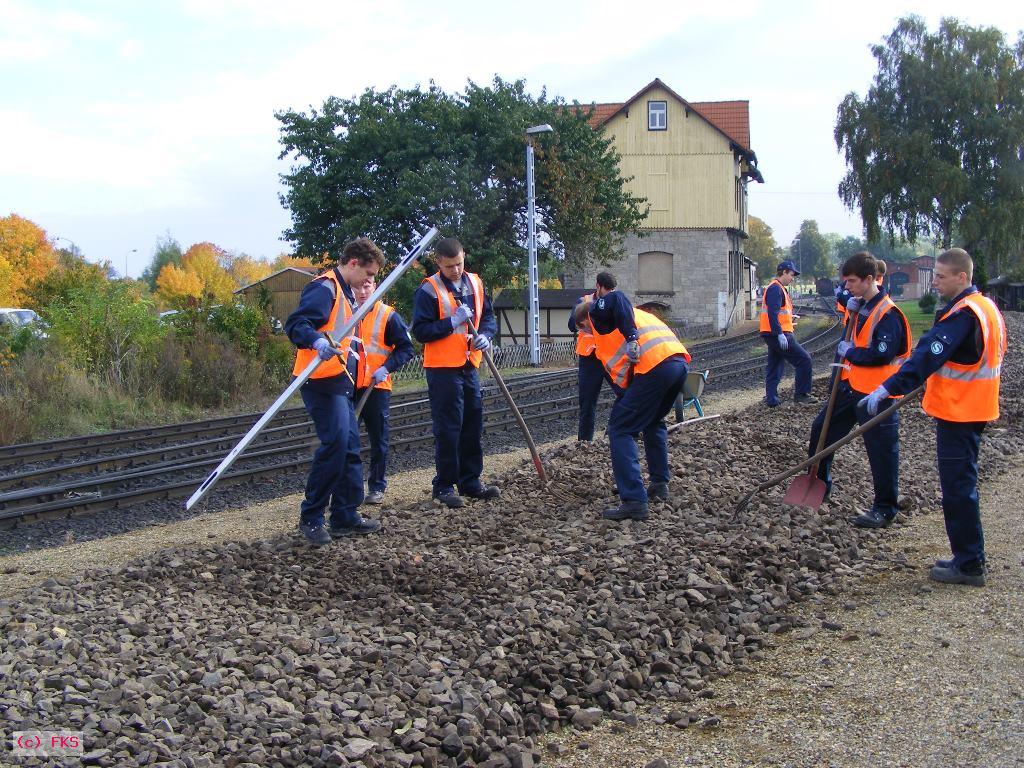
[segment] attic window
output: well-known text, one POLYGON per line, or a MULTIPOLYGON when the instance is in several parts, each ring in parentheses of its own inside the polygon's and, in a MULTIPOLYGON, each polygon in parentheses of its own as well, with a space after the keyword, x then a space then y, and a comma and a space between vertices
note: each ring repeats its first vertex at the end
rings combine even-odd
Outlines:
POLYGON ((667 130, 667 101, 648 101, 648 129, 653 131, 658 130, 667 130))

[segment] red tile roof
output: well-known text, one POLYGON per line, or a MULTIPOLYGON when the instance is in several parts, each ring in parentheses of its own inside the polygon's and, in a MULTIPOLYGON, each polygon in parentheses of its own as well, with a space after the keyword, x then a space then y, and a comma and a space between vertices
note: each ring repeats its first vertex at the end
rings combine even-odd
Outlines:
MULTIPOLYGON (((691 108, 729 138, 746 150, 750 151, 749 102, 745 100, 706 102, 687 102, 662 83, 657 78, 628 101, 621 103, 605 103, 589 105, 594 110, 589 122, 592 127, 597 128, 605 124, 624 107, 637 99, 652 86, 659 85, 667 89, 685 105, 691 108)), ((581 105, 585 110, 587 105, 581 105)))

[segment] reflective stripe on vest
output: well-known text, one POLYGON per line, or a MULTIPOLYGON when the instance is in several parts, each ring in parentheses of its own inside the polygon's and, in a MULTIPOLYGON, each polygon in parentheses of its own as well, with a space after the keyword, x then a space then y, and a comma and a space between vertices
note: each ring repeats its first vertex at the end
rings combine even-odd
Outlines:
MULTIPOLYGON (((685 347, 670 329, 655 316, 643 310, 633 308, 634 320, 637 329, 640 348, 640 361, 632 366, 632 371, 637 374, 647 373, 664 360, 672 355, 683 354, 689 363, 690 357, 685 347)), ((604 335, 595 330, 596 348, 598 357, 604 365, 614 383, 621 388, 628 386, 631 366, 626 355, 627 342, 617 328, 604 335)))
POLYGON ((855 325, 854 343, 857 348, 871 348, 875 328, 885 315, 892 311, 897 312, 902 320, 906 343, 905 352, 892 358, 889 364, 878 366, 865 366, 849 363, 849 369, 842 368, 842 379, 848 380, 852 389, 863 394, 869 394, 897 371, 902 364, 910 357, 912 346, 911 329, 905 316, 887 294, 871 310, 866 320, 861 323, 862 317, 858 311, 854 321, 855 325))
MULTIPOLYGON (((358 369, 357 388, 363 389, 371 385, 371 375, 385 363, 395 347, 386 344, 385 339, 387 325, 394 310, 382 302, 377 302, 371 310, 360 322, 359 335, 363 345, 363 352, 358 369)), ((392 390, 392 384, 390 374, 384 381, 376 385, 377 389, 392 390)))
POLYGON ((948 361, 926 381, 926 389, 922 404, 923 410, 931 416, 953 422, 969 422, 992 421, 999 417, 999 389, 1001 364, 1007 349, 1007 335, 1003 317, 993 302, 979 293, 966 296, 941 317, 940 322, 956 312, 966 310, 974 312, 981 330, 983 347, 980 358, 976 363, 968 365, 948 361))
MULTIPOLYGON (((424 344, 424 367, 461 368, 468 362, 478 369, 482 358, 482 352, 472 349, 470 335, 466 324, 461 324, 449 336, 424 344)), ((439 272, 421 281, 421 285, 428 293, 437 298, 439 319, 452 317, 460 303, 444 283, 439 272)), ((464 272, 464 276, 469 282, 473 292, 473 304, 474 316, 471 320, 474 330, 478 329, 483 309, 483 282, 475 273, 464 272)))
POLYGON ((767 297, 768 289, 774 284, 779 286, 783 294, 783 305, 778 312, 777 317, 782 332, 793 332, 794 328, 793 319, 793 305, 789 293, 777 278, 772 280, 766 288, 762 300, 762 305, 760 313, 760 333, 772 333, 767 304, 767 297))
MULTIPOLYGON (((313 280, 328 280, 334 296, 334 302, 326 323, 316 330, 320 332, 328 331, 338 344, 339 349, 348 350, 353 354, 359 355, 357 350, 350 350, 354 341, 358 341, 356 337, 351 335, 339 341, 336 334, 352 316, 352 309, 336 276, 335 269, 331 270, 313 280)), ((347 373, 347 368, 341 364, 349 358, 336 356, 321 363, 312 374, 310 378, 329 378, 347 373)), ((298 376, 318 355, 317 350, 298 348, 291 375, 298 376)))
MULTIPOLYGON (((583 357, 591 355, 596 350, 597 344, 595 337, 592 334, 577 327, 576 352, 578 356, 583 357)), ((583 302, 596 300, 596 294, 592 294, 581 297, 583 302)))

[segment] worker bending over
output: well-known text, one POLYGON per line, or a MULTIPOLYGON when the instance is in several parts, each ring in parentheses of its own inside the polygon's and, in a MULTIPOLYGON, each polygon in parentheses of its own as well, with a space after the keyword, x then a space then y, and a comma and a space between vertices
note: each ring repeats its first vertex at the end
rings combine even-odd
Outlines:
POLYGON ((686 349, 671 330, 654 315, 634 308, 621 292, 613 291, 595 301, 578 304, 574 312, 577 325, 595 336, 597 354, 615 385, 624 390, 613 406, 608 425, 608 433, 614 478, 621 504, 603 511, 603 517, 613 520, 646 520, 649 513, 648 498, 667 499, 669 495, 669 470, 665 416, 670 412, 685 382, 690 357, 686 349), (642 433, 650 478, 650 487, 644 488, 635 436, 642 433))

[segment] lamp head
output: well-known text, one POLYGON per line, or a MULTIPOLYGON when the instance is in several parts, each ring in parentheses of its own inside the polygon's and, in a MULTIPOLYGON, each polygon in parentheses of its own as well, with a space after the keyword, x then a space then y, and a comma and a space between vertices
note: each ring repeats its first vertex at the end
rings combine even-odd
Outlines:
POLYGON ((547 124, 543 124, 535 126, 526 129, 525 133, 528 135, 533 135, 542 133, 547 132, 551 132, 554 130, 551 125, 547 124))

